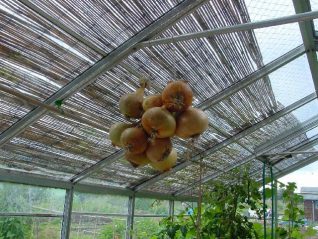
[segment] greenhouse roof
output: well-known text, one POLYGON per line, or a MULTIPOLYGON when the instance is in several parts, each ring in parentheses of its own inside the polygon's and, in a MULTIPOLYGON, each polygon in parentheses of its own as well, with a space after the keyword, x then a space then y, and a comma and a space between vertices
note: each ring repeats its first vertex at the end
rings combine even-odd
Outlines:
POLYGON ((273 166, 274 175, 278 177, 317 160, 315 150, 318 143, 318 117, 316 93, 318 78, 316 27, 318 15, 318 1, 276 1, 256 0, 236 1, 177 0, 75 1, 5 0, 0 3, 0 154, 0 180, 63 188, 76 187, 82 190, 98 192, 103 191, 128 195, 133 194, 157 197, 194 196, 199 182, 200 161, 204 166, 201 179, 205 183, 237 167, 251 163, 251 174, 260 179, 263 161, 273 166), (189 142, 175 138, 173 143, 178 153, 178 163, 172 170, 160 174, 148 166, 134 169, 123 157, 123 151, 113 147, 108 139, 109 128, 115 122, 128 121, 119 113, 118 102, 121 95, 136 90, 140 76, 151 79, 151 87, 145 94, 159 93, 169 81, 176 78, 188 81, 194 92, 194 106, 203 109, 209 117, 209 129, 189 148, 189 142), (300 153, 307 150, 312 153, 300 153), (279 155, 287 151, 292 153, 279 155))

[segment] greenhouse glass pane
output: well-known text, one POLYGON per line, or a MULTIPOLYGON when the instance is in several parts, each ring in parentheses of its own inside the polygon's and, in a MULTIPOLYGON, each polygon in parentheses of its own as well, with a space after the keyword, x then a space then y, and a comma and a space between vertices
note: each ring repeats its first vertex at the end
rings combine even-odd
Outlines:
POLYGON ((160 230, 159 222, 164 218, 160 217, 136 217, 134 220, 133 238, 152 238, 152 236, 157 234, 160 230))
POLYGON ((111 195, 99 194, 93 194, 87 193, 75 192, 74 195, 72 212, 81 212, 104 213, 118 213, 127 214, 128 210, 127 203, 128 203, 128 199, 127 197, 111 195))
MULTIPOLYGON (((317 11, 318 9, 318 0, 310 0, 311 10, 313 11, 317 11)), ((315 19, 313 20, 314 24, 314 28, 317 32, 318 28, 318 19, 315 19)))
MULTIPOLYGON (((269 62, 282 55, 298 45, 302 44, 302 40, 301 35, 299 29, 298 23, 284 25, 259 29, 254 30, 257 39, 263 58, 264 64, 269 62)), ((246 0, 246 5, 250 16, 251 22, 259 21, 281 17, 295 14, 294 6, 292 1, 280 0, 275 1, 267 0, 246 0)))
POLYGON ((318 113, 317 108, 318 110, 318 101, 316 100, 314 100, 307 104, 302 107, 301 107, 293 112, 294 116, 301 122, 303 122, 311 118, 312 117, 316 116, 318 113))
POLYGON ((167 215, 169 211, 169 202, 165 200, 148 199, 144 198, 136 198, 135 201, 135 215, 142 214, 140 215, 148 214, 163 215, 167 215))
POLYGON ((9 183, 0 183, 0 212, 30 213, 62 213, 64 206, 65 190, 61 189, 48 188, 26 185, 17 184, 9 183))
MULTIPOLYGON (((9 230, 12 239, 17 239, 22 238, 29 239, 41 239, 45 238, 50 239, 60 239, 61 235, 62 218, 30 217, 0 217, 0 235, 4 235, 2 233, 9 232, 6 230, 9 230)), ((0 237, 3 238, 10 238, 8 237, 0 237)))
POLYGON ((77 239, 110 238, 124 238, 126 227, 126 222, 128 211, 128 197, 100 194, 94 194, 78 192, 74 192, 72 213, 71 234, 70 238, 77 239))
POLYGON ((126 217, 99 216, 85 215, 72 215, 72 221, 71 226, 70 239, 111 239, 116 238, 121 239, 125 238, 126 228, 126 217))
POLYGON ((284 106, 287 106, 308 95, 315 91, 313 82, 306 55, 302 55, 302 56, 298 58, 284 66, 278 69, 269 75, 270 80, 276 101, 284 106))
POLYGON ((307 132, 306 133, 307 137, 310 138, 316 135, 318 135, 318 127, 314 128, 311 130, 307 132))

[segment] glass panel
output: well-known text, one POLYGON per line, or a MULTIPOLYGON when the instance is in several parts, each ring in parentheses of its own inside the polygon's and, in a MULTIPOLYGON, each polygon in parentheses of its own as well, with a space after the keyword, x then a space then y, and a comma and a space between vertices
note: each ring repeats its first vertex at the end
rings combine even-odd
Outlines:
POLYGON ((297 189, 298 193, 300 191, 302 187, 317 187, 318 169, 318 162, 314 162, 314 163, 308 165, 285 176, 279 179, 280 182, 285 183, 292 182, 296 182, 298 188, 297 189))
POLYGON ((126 230, 126 217, 99 216, 85 215, 72 215, 72 220, 70 238, 73 239, 124 239, 126 230))
POLYGON ((77 239, 88 239, 107 238, 111 239, 116 238, 124 238, 126 226, 126 222, 128 210, 127 204, 129 198, 120 196, 74 192, 72 215, 71 234, 70 238, 77 239))
MULTIPOLYGON (((317 11, 318 9, 318 0, 310 0, 311 10, 313 11, 317 11)), ((316 30, 317 32, 318 28, 318 19, 315 19, 313 20, 314 24, 314 30, 316 30)))
MULTIPOLYGON (((295 24, 290 24, 254 30, 257 39, 263 58, 265 64, 271 61, 295 47, 302 44, 302 40, 298 25, 298 23, 293 23, 295 24)), ((276 18, 295 14, 294 6, 292 1, 280 0, 275 1, 267 0, 246 0, 245 2, 248 10, 251 21, 252 22, 276 18)))
POLYGON ((0 238, 7 238, 18 239, 22 238, 29 239, 41 239, 45 238, 50 239, 60 239, 61 235, 61 230, 62 218, 57 218, 35 217, 0 217, 0 238), (3 235, 8 235, 8 232, 11 237, 7 237, 3 235))
POLYGON ((17 184, 9 183, 0 183, 0 212, 20 212, 53 213, 60 213, 63 211, 64 205, 65 190, 61 189, 48 188, 17 184))
POLYGON ((318 135, 318 127, 311 129, 310 131, 306 132, 307 137, 310 138, 314 136, 318 135))
POLYGON ((176 216, 183 212, 188 208, 190 210, 188 211, 190 214, 191 210, 190 208, 195 208, 197 206, 197 202, 187 202, 179 201, 175 201, 174 204, 174 215, 176 216))
POLYGON ((159 230, 160 228, 159 223, 162 218, 160 217, 148 217, 146 218, 142 217, 138 217, 134 219, 134 228, 133 232, 134 238, 151 238, 151 236, 156 234, 159 230))
POLYGON ((318 105, 318 100, 315 100, 311 102, 296 110, 293 113, 300 122, 303 122, 311 118, 312 117, 316 116, 318 112, 317 113, 318 105))
POLYGON ((306 55, 304 55, 291 62, 275 71, 269 75, 270 80, 275 97, 277 101, 285 106, 287 106, 308 95, 315 91, 313 82, 306 55))
POLYGON ((167 216, 169 211, 169 202, 167 201, 153 199, 141 198, 136 198, 135 201, 135 215, 142 214, 140 215, 148 214, 163 215, 167 216))
POLYGON ((77 192, 75 192, 74 195, 73 203, 73 207, 72 211, 75 212, 81 212, 104 213, 116 213, 127 214, 127 205, 128 199, 127 197, 111 195, 93 194, 77 192))
POLYGON ((268 0, 245 0, 246 5, 251 19, 251 21, 259 21, 274 18, 281 17, 294 14, 295 13, 292 1, 280 0, 274 0, 276 1, 268 0))

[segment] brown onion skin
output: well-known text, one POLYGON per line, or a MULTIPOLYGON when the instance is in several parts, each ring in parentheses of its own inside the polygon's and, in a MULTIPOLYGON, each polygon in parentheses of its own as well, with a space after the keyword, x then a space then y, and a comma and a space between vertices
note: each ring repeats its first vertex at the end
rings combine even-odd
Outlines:
POLYGON ((155 94, 157 95, 152 95, 145 97, 145 100, 144 98, 142 106, 144 111, 145 111, 151 108, 156 107, 160 107, 164 104, 162 102, 162 98, 161 94, 155 94))
POLYGON ((195 137, 203 133, 208 127, 209 123, 207 115, 202 111, 202 110, 190 107, 185 111, 177 117, 177 128, 175 134, 179 137, 185 139, 192 138, 190 137, 195 137))
POLYGON ((177 151, 174 149, 172 149, 170 154, 169 155, 165 160, 156 162, 150 162, 150 164, 154 169, 159 171, 162 172, 169 171, 172 167, 176 165, 177 159, 177 151))
POLYGON ((176 127, 176 123, 175 119, 171 113, 169 111, 162 107, 154 107, 149 109, 143 114, 141 122, 143 127, 148 134, 152 137, 153 136, 157 138, 166 138, 171 137, 174 135, 176 127))
POLYGON ((112 125, 109 131, 109 138, 114 146, 122 147, 122 145, 120 139, 122 132, 126 129, 130 127, 132 127, 132 125, 124 123, 116 123, 112 125))
POLYGON ((144 152, 140 154, 132 154, 128 152, 126 152, 125 155, 126 160, 130 162, 133 166, 133 167, 137 167, 146 165, 151 162, 150 161, 147 157, 145 152, 144 152))
POLYGON ((163 104, 169 111, 174 112, 181 112, 185 110, 190 106, 191 106, 193 98, 193 93, 190 87, 185 81, 179 80, 177 81, 173 81, 167 84, 162 93, 162 98, 163 104))
POLYGON ((166 159, 169 155, 171 152, 172 148, 172 144, 170 138, 164 138, 162 139, 154 139, 149 142, 149 145, 146 151, 147 158, 151 161, 154 162, 162 161, 166 159))
POLYGON ((143 111, 142 105, 143 99, 144 98, 135 93, 131 93, 124 95, 120 98, 119 105, 119 109, 120 111, 125 117, 130 118, 134 118, 136 119, 141 118, 143 111))
POLYGON ((134 154, 138 154, 143 153, 146 149, 148 145, 148 140, 147 136, 145 132, 142 128, 129 128, 125 130, 124 130, 121 135, 121 144, 122 144, 124 148, 126 148, 129 153, 134 154))

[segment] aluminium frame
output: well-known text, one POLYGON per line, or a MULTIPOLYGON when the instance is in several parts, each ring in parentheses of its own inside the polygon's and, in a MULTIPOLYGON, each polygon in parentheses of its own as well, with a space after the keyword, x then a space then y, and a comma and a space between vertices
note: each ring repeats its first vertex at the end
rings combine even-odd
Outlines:
MULTIPOLYGON (((94 80, 95 80, 98 75, 116 65, 122 59, 130 53, 134 51, 134 46, 139 44, 143 40, 139 40, 149 38, 153 32, 149 32, 135 41, 130 39, 107 56, 86 71, 80 76, 76 78, 69 84, 64 87, 51 97, 44 102, 47 104, 52 104, 57 99, 66 98, 83 88, 94 80), (92 72, 96 70, 96 74, 92 72), (117 53, 119 56, 115 57, 117 53)), ((0 145, 2 145, 10 139, 19 133, 27 126, 34 122, 46 112, 42 108, 37 108, 29 115, 28 115, 3 134, 0 137, 0 145)), ((45 179, 43 184, 50 185, 53 187, 62 186, 68 190, 67 199, 66 201, 72 198, 74 188, 82 189, 86 187, 80 184, 73 186, 73 182, 66 182, 66 183, 59 181, 52 181, 48 179, 45 179)), ((71 209, 71 202, 66 205, 64 216, 65 223, 63 225, 65 235, 62 239, 67 238, 67 227, 69 227, 70 217, 67 210, 71 209)), ((162 27, 158 25, 159 31, 154 30, 155 34, 167 27, 177 20, 167 20, 162 27)), ((6 171, 7 174, 0 176, 0 180, 5 178, 10 181, 16 181, 12 177, 10 180, 10 172, 6 171)), ((127 191, 124 190, 121 192, 131 196, 135 194, 133 191, 127 191)), ((35 184, 40 184, 35 182, 37 177, 26 177, 35 184)), ((180 15, 184 15, 191 11, 184 3, 186 11, 180 15)), ((82 176, 87 174, 83 173, 80 178, 72 181, 77 182, 84 178, 82 176)), ((176 19, 180 17, 177 10, 178 17, 171 16, 171 19, 176 19)), ((306 47, 306 50, 312 51, 316 49, 306 47)), ((94 171, 99 167, 96 166, 88 172, 94 171)), ((195 6, 197 7, 205 1, 201 1, 195 6)), ((26 0, 19 0, 22 2, 26 3, 26 0)), ((120 190, 114 190, 119 194, 120 190)), ((58 24, 57 20, 54 24, 58 24)), ((108 189, 104 189, 106 193, 108 189)), ((186 1, 189 3, 192 1, 186 1)))

